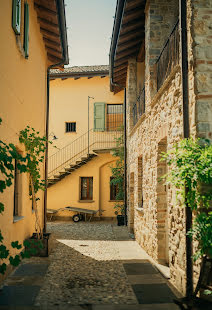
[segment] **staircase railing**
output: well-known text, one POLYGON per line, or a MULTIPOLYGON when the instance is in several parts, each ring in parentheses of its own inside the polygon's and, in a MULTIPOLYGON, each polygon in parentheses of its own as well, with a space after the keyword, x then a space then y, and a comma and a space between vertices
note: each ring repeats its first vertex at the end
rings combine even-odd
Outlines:
POLYGON ((116 145, 116 140, 121 134, 121 130, 107 131, 101 131, 97 129, 91 129, 61 149, 51 156, 49 157, 48 164, 48 176, 49 178, 58 174, 64 170, 64 169, 76 164, 76 162, 87 156, 95 151, 114 148, 116 145))

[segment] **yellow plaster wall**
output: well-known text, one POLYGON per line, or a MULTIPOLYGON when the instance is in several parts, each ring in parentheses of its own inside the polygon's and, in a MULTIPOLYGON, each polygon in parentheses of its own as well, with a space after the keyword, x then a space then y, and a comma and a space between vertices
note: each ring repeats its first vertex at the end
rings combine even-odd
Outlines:
MULTIPOLYGON (((114 165, 116 158, 109 153, 101 153, 96 157, 92 159, 92 160, 52 186, 48 187, 48 200, 47 209, 55 209, 63 208, 69 206, 88 209, 95 210, 106 210, 102 213, 102 217, 113 217, 115 216, 113 207, 115 203, 110 201, 110 181, 111 171, 110 166, 114 165), (80 201, 80 177, 93 177, 93 202, 88 202, 80 201)), ((56 214, 59 216, 72 216, 74 213, 67 211, 61 211, 56 214)), ((99 213, 96 214, 99 216, 99 213)))
MULTIPOLYGON (((46 90, 46 78, 47 62, 46 53, 41 34, 39 25, 37 21, 37 17, 32 0, 28 0, 29 6, 29 59, 25 59, 19 50, 16 41, 16 37, 12 27, 12 1, 5 0, 1 0, 0 5, 0 25, 1 29, 0 36, 0 53, 1 57, 0 64, 0 116, 3 121, 0 130, 1 139, 8 143, 14 143, 20 151, 24 151, 23 145, 18 142, 18 133, 28 125, 33 127, 44 136, 45 130, 46 90)), ((34 231, 35 215, 32 211, 31 202, 29 199, 29 182, 27 174, 22 174, 22 199, 20 215, 25 217, 17 223, 13 223, 13 209, 14 189, 13 185, 2 194, 0 194, 0 201, 5 204, 5 210, 3 216, 0 216, 0 228, 4 236, 4 241, 7 245, 13 240, 19 240, 21 243, 25 238, 30 236, 34 231)), ((39 196, 40 199, 38 203, 40 219, 43 215, 43 191, 39 196)), ((41 166, 41 176, 44 177, 44 170, 41 166)), ((41 223, 43 226, 43 218, 41 223)))
MULTIPOLYGON (((54 133, 58 139, 54 141, 54 145, 61 148, 72 142, 88 130, 88 96, 94 97, 95 99, 90 99, 90 129, 92 129, 94 123, 93 112, 94 102, 117 103, 123 103, 124 94, 123 91, 115 95, 110 92, 109 86, 110 84, 109 77, 102 78, 98 77, 90 78, 84 77, 79 79, 69 78, 65 80, 57 79, 51 81, 50 84, 50 122, 49 120, 50 132, 54 133), (76 122, 76 133, 65 133, 65 122, 76 122)), ((49 150, 49 156, 58 151, 50 145, 49 150)))

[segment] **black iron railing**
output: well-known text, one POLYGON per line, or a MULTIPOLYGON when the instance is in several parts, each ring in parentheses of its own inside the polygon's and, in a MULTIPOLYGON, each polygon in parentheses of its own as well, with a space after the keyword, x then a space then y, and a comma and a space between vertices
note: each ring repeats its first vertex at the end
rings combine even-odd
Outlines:
POLYGON ((136 122, 137 124, 138 119, 138 115, 137 102, 135 102, 133 106, 133 124, 135 127, 136 122))
POLYGON ((140 118, 145 112, 145 87, 143 87, 139 94, 136 102, 133 106, 133 125, 135 126, 138 121, 140 118))
POLYGON ((59 174, 61 172, 66 168, 70 167, 70 165, 75 165, 77 161, 81 161, 84 156, 85 158, 90 154, 92 154, 96 150, 111 149, 116 146, 116 138, 120 137, 122 130, 111 131, 109 132, 96 129, 94 130, 92 129, 82 135, 71 143, 64 147, 58 151, 53 155, 49 157, 48 164, 48 177, 50 178, 55 175, 59 174))
POLYGON ((140 118, 145 112, 145 86, 144 86, 141 91, 138 97, 138 112, 140 118))
POLYGON ((162 85, 171 72, 174 67, 178 64, 179 64, 179 45, 180 41, 179 28, 179 20, 178 20, 173 29, 161 52, 159 58, 158 58, 156 63, 157 71, 157 90, 159 90, 162 85))

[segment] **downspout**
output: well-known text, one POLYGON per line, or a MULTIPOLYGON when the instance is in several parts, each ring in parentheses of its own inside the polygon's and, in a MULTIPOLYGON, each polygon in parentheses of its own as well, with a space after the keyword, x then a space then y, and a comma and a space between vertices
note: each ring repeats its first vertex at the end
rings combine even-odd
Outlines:
MULTIPOLYGON (((179 12, 181 24, 181 56, 182 64, 181 62, 182 84, 183 108, 183 122, 184 138, 190 138, 189 121, 189 91, 188 68, 188 51, 187 28, 187 0, 179 0, 179 12)), ((189 301, 192 297, 193 293, 193 268, 192 253, 193 255, 192 246, 192 239, 187 233, 192 227, 192 211, 190 207, 186 204, 185 210, 186 222, 186 297, 189 301)), ((185 194, 187 194, 187 187, 185 190, 185 194)))
POLYGON ((45 177, 45 182, 44 203, 44 224, 43 231, 45 234, 46 230, 46 224, 47 204, 47 195, 48 175, 48 146, 49 126, 49 101, 50 95, 49 97, 50 91, 49 93, 50 86, 49 88, 50 74, 50 70, 55 67, 58 67, 65 64, 68 64, 68 59, 67 40, 66 33, 64 33, 66 28, 66 22, 64 16, 64 1, 57 0, 56 4, 57 6, 57 14, 59 23, 62 27, 61 26, 62 30, 60 33, 60 37, 62 44, 63 55, 63 59, 59 62, 55 64, 51 65, 47 68, 47 94, 46 115, 46 136, 47 142, 46 140, 45 159, 45 172, 44 170, 45 177))
POLYGON ((113 74, 114 60, 116 52, 117 42, 119 36, 120 30, 120 26, 123 18, 125 5, 126 5, 126 0, 119 0, 117 3, 115 20, 114 24, 113 31, 112 43, 110 49, 110 53, 109 57, 110 63, 109 70, 110 68, 109 76, 110 74, 110 90, 112 91, 114 90, 114 86, 121 88, 119 89, 124 89, 124 210, 125 224, 127 227, 127 146, 126 115, 126 87, 123 85, 118 84, 113 82, 113 74))

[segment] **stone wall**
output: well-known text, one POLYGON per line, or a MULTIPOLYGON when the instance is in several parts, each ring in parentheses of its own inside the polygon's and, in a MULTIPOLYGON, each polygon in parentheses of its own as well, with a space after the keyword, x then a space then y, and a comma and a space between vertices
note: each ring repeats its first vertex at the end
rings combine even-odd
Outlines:
POLYGON ((191 13, 190 24, 190 29, 193 55, 194 63, 194 86, 196 98, 196 112, 197 134, 200 137, 206 137, 212 141, 212 0, 203 0, 205 1, 197 0, 189 0, 189 8, 191 13))
POLYGON ((136 239, 139 243, 147 252, 152 257, 157 261, 164 262, 169 261, 172 281, 175 286, 184 293, 185 291, 185 241, 184 218, 184 212, 182 208, 176 205, 174 188, 166 188, 166 191, 162 190, 163 185, 158 182, 158 178, 167 170, 159 162, 161 150, 164 150, 163 141, 167 141, 166 148, 170 149, 183 135, 181 76, 179 67, 155 99, 151 102, 151 110, 141 117, 141 118, 130 134, 128 141, 128 169, 129 174, 134 173, 134 230, 136 239), (143 200, 142 209, 139 202, 142 190, 143 200), (143 161, 142 168, 142 173, 140 168, 141 156, 143 161), (164 247, 168 243, 168 250, 164 247), (166 257, 166 252, 168 252, 168 260, 166 257))
MULTIPOLYGON (((172 283, 185 295, 186 285, 185 228, 185 210, 177 200, 175 189, 159 182, 158 178, 164 174, 169 167, 159 161, 161 152, 171 149, 176 142, 183 138, 183 114, 181 68, 181 51, 179 64, 174 67, 160 89, 156 91, 154 64, 165 41, 165 37, 169 35, 172 25, 178 14, 178 1, 166 1, 150 0, 146 4, 145 37, 145 93, 146 111, 134 127, 132 108, 136 98, 136 86, 140 84, 136 77, 136 59, 129 59, 127 79, 127 141, 128 157, 127 161, 128 179, 128 205, 131 206, 133 200, 133 210, 129 209, 129 220, 131 231, 133 221, 132 217, 134 214, 134 231, 136 239, 154 260, 169 265, 172 283)), ((192 137, 200 136, 212 139, 212 56, 211 52, 212 38, 211 34, 212 16, 212 0, 187 0, 188 45, 189 109, 190 133, 192 137)), ((194 282, 196 282, 199 272, 199 264, 194 264, 194 282)))

